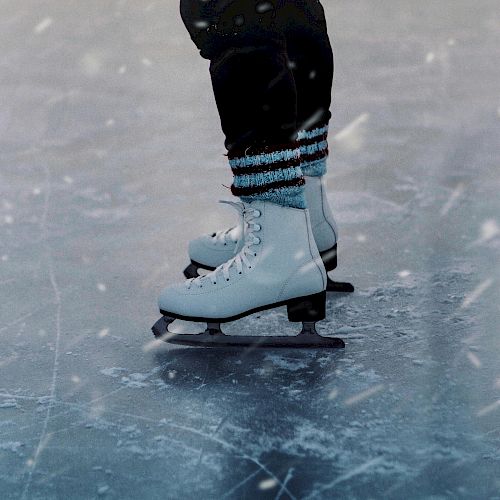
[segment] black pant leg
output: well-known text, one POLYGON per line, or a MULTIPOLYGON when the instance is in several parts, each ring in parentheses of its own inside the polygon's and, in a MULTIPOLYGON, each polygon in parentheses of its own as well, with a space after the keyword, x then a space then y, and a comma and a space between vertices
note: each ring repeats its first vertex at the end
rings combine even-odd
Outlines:
POLYGON ((202 57, 209 59, 213 89, 220 116, 223 131, 226 137, 226 146, 231 156, 246 154, 251 150, 260 151, 266 148, 289 143, 294 140, 297 127, 296 120, 296 91, 294 78, 289 66, 286 50, 286 41, 283 31, 283 0, 181 0, 181 14, 185 24, 202 57))
POLYGON ((299 130, 305 129, 310 130, 327 124, 331 116, 330 110, 332 86, 334 67, 333 54, 328 33, 324 10, 319 0, 283 0, 283 12, 282 19, 287 48, 287 52, 293 74, 297 92, 297 121, 299 130))

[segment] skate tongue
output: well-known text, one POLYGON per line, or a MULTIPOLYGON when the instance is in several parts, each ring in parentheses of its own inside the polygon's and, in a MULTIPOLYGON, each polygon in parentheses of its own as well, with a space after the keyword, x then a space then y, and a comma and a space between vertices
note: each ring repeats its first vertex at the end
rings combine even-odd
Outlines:
MULTIPOLYGON (((240 220, 239 224, 242 237, 245 237, 245 222, 244 215, 246 208, 245 202, 235 202, 228 200, 219 200, 219 203, 222 204, 228 205, 235 209, 239 214, 240 220)), ((234 250, 234 255, 236 255, 239 250, 237 245, 234 250)))
POLYGON ((219 203, 228 205, 234 208, 240 213, 242 213, 245 209, 245 204, 242 202, 235 202, 228 200, 219 200, 219 203))

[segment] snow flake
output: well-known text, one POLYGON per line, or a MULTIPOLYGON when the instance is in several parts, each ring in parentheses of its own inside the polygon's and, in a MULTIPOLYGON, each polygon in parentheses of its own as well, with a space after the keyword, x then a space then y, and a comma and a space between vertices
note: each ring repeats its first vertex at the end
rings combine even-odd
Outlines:
POLYGON ((376 394, 384 389, 384 384, 378 384, 349 398, 345 400, 344 404, 347 406, 350 406, 358 403, 376 394))
POLYGON ((267 478, 269 479, 262 480, 259 484, 259 489, 262 490, 268 490, 272 489, 276 487, 278 483, 277 483, 276 479, 272 478, 267 478))
POLYGON ((103 338, 107 336, 109 333, 109 328, 104 328, 100 330, 97 335, 99 338, 103 338))
POLYGON ((34 27, 33 32, 38 35, 41 34, 49 28, 53 23, 53 19, 50 17, 46 17, 43 19, 34 27))
POLYGON ((425 61, 427 62, 425 63, 432 63, 435 59, 435 53, 431 52, 430 52, 428 53, 427 53, 425 61))
POLYGON ((482 364, 478 356, 475 354, 471 352, 468 352, 467 355, 468 358, 471 363, 471 364, 477 368, 481 368, 482 364))

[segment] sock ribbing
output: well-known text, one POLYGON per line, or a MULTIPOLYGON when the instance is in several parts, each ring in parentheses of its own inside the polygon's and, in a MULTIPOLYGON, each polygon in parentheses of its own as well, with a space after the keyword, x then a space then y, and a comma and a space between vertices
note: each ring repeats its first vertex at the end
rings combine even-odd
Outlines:
POLYGON ((329 153, 328 146, 328 124, 311 130, 303 130, 298 133, 298 141, 301 159, 301 168, 304 175, 314 177, 322 176, 326 173, 327 167, 327 158, 329 153))
POLYGON ((231 189, 233 194, 246 202, 257 200, 269 201, 280 205, 298 208, 305 208, 304 177, 300 166, 301 162, 300 151, 295 142, 284 146, 269 147, 258 153, 244 156, 230 156, 229 162, 234 175, 234 181, 231 189))

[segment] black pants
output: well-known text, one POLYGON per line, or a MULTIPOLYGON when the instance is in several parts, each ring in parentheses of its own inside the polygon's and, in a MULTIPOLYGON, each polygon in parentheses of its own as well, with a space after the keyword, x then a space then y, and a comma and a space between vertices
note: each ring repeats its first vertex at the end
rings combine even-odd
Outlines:
POLYGON ((298 131, 313 129, 327 124, 330 118, 331 89, 333 74, 333 55, 327 32, 323 8, 318 0, 181 0, 181 15, 192 39, 199 49, 202 57, 210 60, 210 71, 214 93, 230 157, 261 151, 294 141, 298 131))

